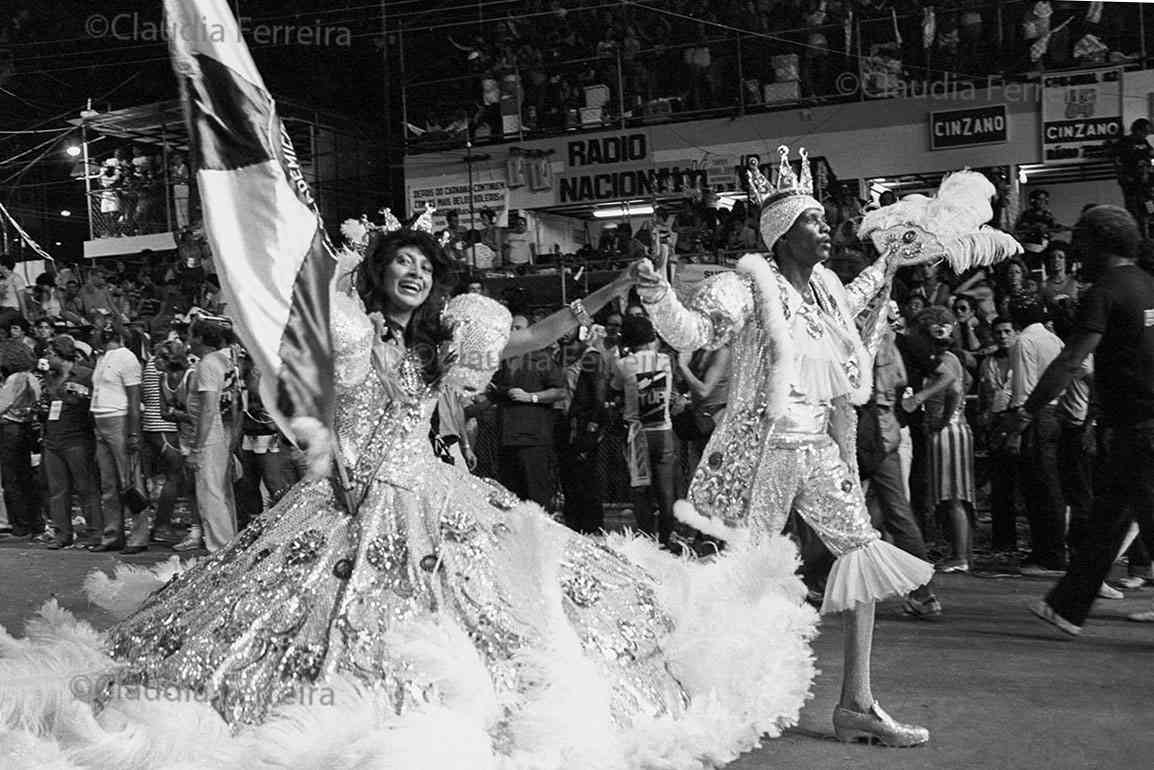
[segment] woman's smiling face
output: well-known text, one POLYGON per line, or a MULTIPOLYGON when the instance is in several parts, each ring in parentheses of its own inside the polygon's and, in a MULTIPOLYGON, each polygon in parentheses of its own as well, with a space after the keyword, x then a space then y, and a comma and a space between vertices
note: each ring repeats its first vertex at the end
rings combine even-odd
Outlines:
POLYGON ((427 300, 433 285, 433 263, 418 247, 411 245, 400 247, 392 260, 384 268, 384 291, 389 303, 401 311, 412 311, 417 309, 427 300))

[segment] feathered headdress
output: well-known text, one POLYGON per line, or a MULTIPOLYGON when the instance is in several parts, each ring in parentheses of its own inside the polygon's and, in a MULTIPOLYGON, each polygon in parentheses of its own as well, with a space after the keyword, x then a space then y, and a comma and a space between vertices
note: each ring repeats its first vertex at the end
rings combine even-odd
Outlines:
POLYGON ((795 175, 789 160, 789 148, 783 145, 778 148, 780 158, 776 181, 772 183, 763 175, 756 158, 750 158, 747 171, 750 200, 761 208, 760 229, 766 247, 772 251, 775 242, 791 228, 801 214, 811 208, 823 209, 822 204, 813 197, 813 182, 807 152, 803 147, 798 150, 801 163, 800 174, 795 175))
POLYGON ((924 261, 924 257, 946 259, 954 271, 959 274, 971 268, 992 264, 1022 252, 1022 246, 1011 236, 986 224, 993 216, 991 201, 997 190, 983 174, 966 169, 946 176, 934 196, 910 195, 891 205, 869 212, 863 218, 857 234, 862 238, 869 236, 881 253, 898 252, 903 259, 924 261))

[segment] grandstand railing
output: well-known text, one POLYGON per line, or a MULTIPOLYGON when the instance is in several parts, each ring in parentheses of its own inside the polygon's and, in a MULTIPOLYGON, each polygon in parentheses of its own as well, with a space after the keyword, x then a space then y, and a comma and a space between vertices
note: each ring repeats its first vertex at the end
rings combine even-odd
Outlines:
MULTIPOLYGON (((938 7, 935 46, 924 47, 923 11, 904 15, 855 13, 849 31, 843 23, 763 32, 728 33, 713 26, 705 39, 676 42, 627 55, 617 48, 611 54, 490 71, 489 104, 483 105, 482 73, 431 79, 409 79, 401 88, 406 144, 412 152, 441 150, 474 142, 520 141, 577 131, 635 127, 659 123, 791 109, 806 105, 926 95, 932 87, 982 88, 1037 76, 1043 70, 1112 64, 1142 66, 1150 53, 1146 17, 1154 30, 1154 10, 1147 11, 1143 4, 1105 4, 1101 26, 1086 27, 1079 9, 1073 23, 1056 32, 1044 57, 1034 62, 1023 20, 1033 3, 1007 2, 938 7), (1076 61, 1071 53, 1083 30, 1089 29, 1112 51, 1126 56, 1112 61, 1104 53, 1076 61), (959 24, 965 16, 979 14, 981 27, 959 24), (939 38, 953 41, 953 50, 940 50, 939 38), (560 86, 572 82, 577 90, 560 86)), ((402 29, 402 45, 430 46, 429 37, 406 38, 402 29)), ((1050 17, 1056 29, 1066 17, 1065 10, 1050 17)))
POLYGON ((151 234, 178 231, 199 220, 199 199, 192 184, 185 182, 169 183, 156 180, 150 182, 93 190, 88 193, 88 212, 92 239, 151 234))

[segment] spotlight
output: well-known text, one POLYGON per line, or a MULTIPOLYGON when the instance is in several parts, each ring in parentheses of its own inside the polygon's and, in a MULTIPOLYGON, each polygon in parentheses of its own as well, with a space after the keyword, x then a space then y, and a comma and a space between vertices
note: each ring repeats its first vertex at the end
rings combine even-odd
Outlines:
POLYGON ((67 209, 64 209, 59 212, 60 216, 67 217, 71 216, 71 211, 67 209))
POLYGON ((58 247, 61 246, 62 246, 62 242, 58 241, 57 241, 53 244, 58 247))
POLYGON ((82 154, 82 148, 76 145, 69 145, 66 149, 66 154, 73 158, 78 157, 82 154))

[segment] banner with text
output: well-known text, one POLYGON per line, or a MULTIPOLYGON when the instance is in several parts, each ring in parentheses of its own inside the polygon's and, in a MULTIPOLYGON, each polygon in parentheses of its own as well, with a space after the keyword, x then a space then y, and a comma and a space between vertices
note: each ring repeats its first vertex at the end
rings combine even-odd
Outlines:
POLYGON ((1005 104, 966 109, 930 112, 930 147, 933 151, 962 147, 1007 142, 1007 112, 1005 104))
POLYGON ((675 268, 671 283, 676 294, 681 301, 687 302, 693 295, 704 281, 714 275, 730 271, 734 268, 723 265, 711 264, 678 264, 675 268))
POLYGON ((428 203, 434 205, 437 210, 434 215, 434 229, 439 230, 445 228, 445 215, 451 210, 458 212, 460 226, 469 229, 482 229, 481 210, 488 208, 495 213, 497 226, 507 226, 509 191, 505 180, 474 181, 471 202, 468 183, 447 184, 442 186, 422 186, 409 188, 409 216, 424 211, 428 203))
POLYGON ((1048 164, 1065 164, 1099 160, 1108 156, 1110 144, 1124 135, 1123 118, 1122 70, 1118 68, 1068 72, 1044 76, 1042 96, 1042 145, 1044 162, 1048 164))

